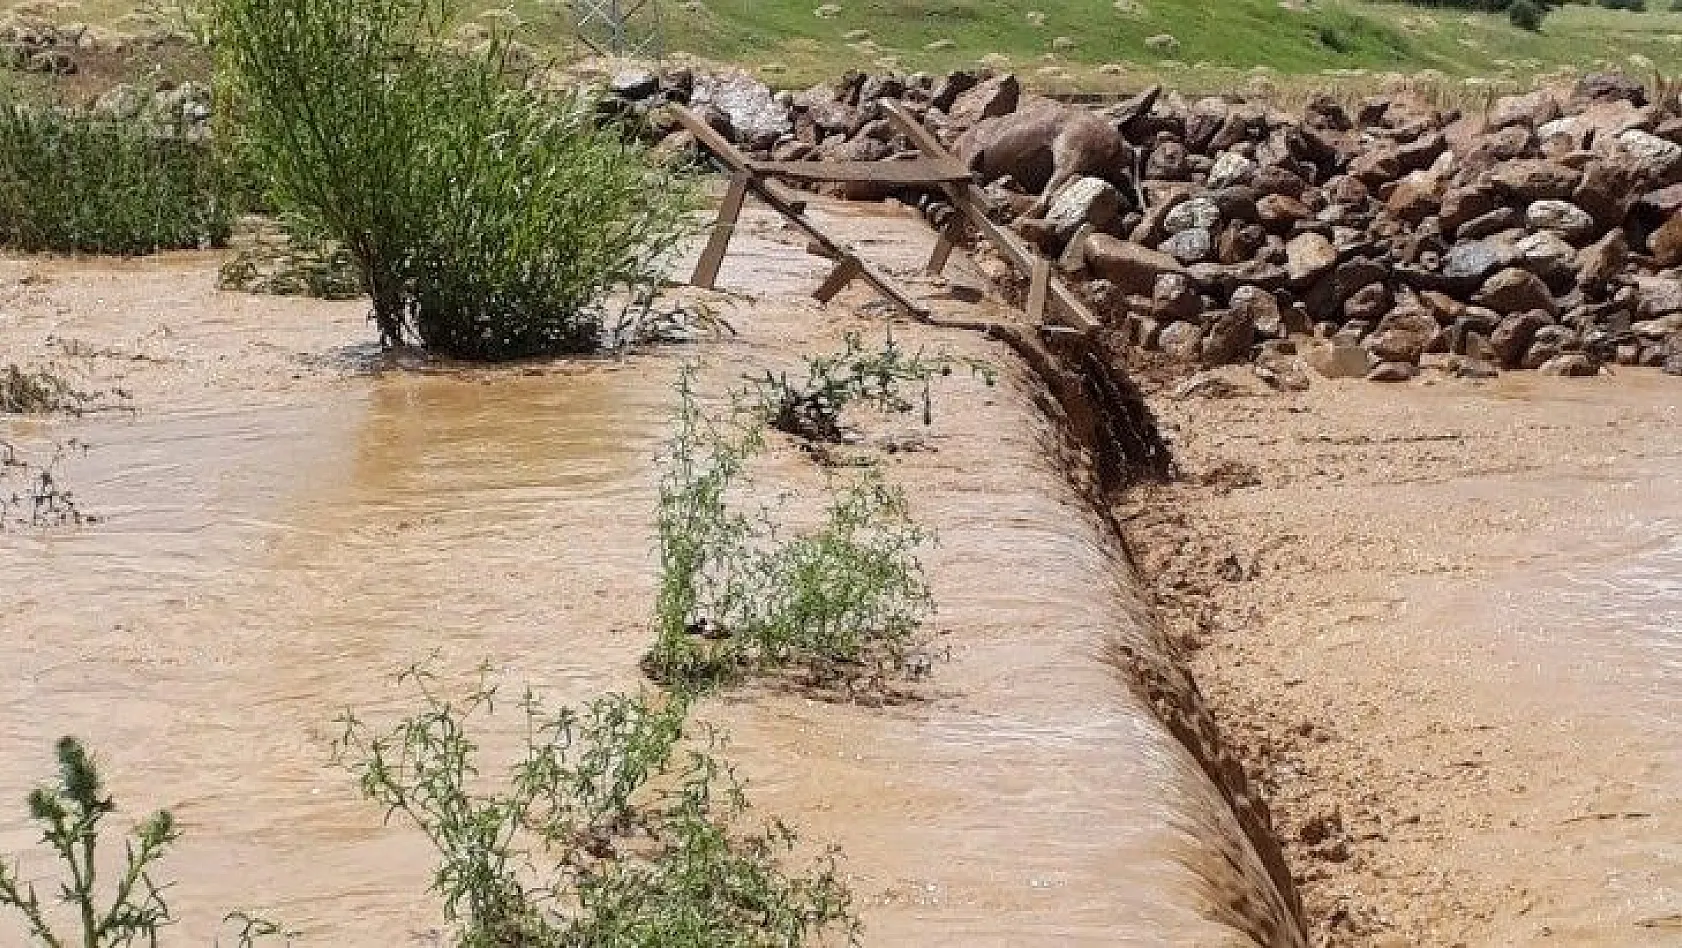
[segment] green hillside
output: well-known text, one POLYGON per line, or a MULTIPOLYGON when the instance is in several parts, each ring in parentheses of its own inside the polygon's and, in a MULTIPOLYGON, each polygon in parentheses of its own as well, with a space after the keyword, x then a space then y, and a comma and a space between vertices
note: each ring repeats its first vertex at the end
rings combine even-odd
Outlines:
MULTIPOLYGON (((1498 14, 1470 14, 1458 9, 1354 0, 820 0, 649 0, 658 4, 668 50, 759 68, 770 80, 799 85, 856 67, 940 71, 988 59, 1055 85, 1060 69, 1075 79, 1097 80, 1104 65, 1133 73, 1267 67, 1282 74, 1309 75, 1351 70, 1415 72, 1430 69, 1454 76, 1526 75, 1567 65, 1583 69, 1614 64, 1636 72, 1682 72, 1682 12, 1633 13, 1572 4, 1548 16, 1541 33, 1519 31, 1498 14)), ((512 11, 524 24, 528 36, 541 47, 571 51, 569 0, 467 0, 490 11, 512 11)), ((60 19, 112 23, 131 20, 138 0, 29 0, 27 7, 58 7, 60 19)), ((1655 11, 1671 0, 1652 0, 1655 11)))

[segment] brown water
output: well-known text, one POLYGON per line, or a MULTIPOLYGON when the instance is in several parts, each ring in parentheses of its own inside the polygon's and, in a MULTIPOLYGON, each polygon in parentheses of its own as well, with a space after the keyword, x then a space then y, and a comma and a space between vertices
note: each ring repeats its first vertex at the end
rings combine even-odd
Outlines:
MULTIPOLYGON (((398 945, 441 924, 426 891, 430 853, 409 828, 386 827, 328 759, 335 715, 348 705, 375 717, 404 707, 390 674, 427 658, 454 682, 482 661, 563 701, 635 686, 651 591, 654 458, 679 352, 610 363, 462 374, 369 371, 360 307, 226 296, 209 289, 214 261, 190 255, 136 264, 15 263, 5 284, 0 343, 32 360, 70 348, 91 375, 133 387, 140 414, 0 427, 28 448, 73 435, 93 445, 62 472, 98 524, 74 530, 0 532, 1 693, 0 802, 47 776, 52 738, 81 735, 98 751, 127 821, 156 806, 175 809, 186 835, 167 867, 184 943, 207 943, 223 911, 254 908, 305 932, 301 944, 398 945)), ((926 701, 882 710, 744 692, 711 705, 706 715, 726 725, 756 804, 844 850, 872 945, 1225 944, 1239 939, 1203 913, 1214 891, 1191 869, 1231 842, 1225 814, 1188 758, 1096 657, 1107 636, 1142 639, 1107 549, 1043 451, 1044 432, 1026 392, 1009 379, 999 389, 954 379, 926 451, 894 463, 920 517, 942 532, 930 559, 943 651, 926 701)), ((712 381, 834 341, 856 319, 780 298, 733 312, 743 339, 700 348, 712 381)), ((24 852, 33 840, 19 807, 0 807, 0 852, 24 852)), ((748 259, 787 260, 786 248, 747 239, 748 259)), ((810 487, 816 471, 791 454, 777 468, 810 487)), ((1003 350, 954 339, 998 360, 1003 350)), ((31 853, 26 877, 49 868, 31 853)))

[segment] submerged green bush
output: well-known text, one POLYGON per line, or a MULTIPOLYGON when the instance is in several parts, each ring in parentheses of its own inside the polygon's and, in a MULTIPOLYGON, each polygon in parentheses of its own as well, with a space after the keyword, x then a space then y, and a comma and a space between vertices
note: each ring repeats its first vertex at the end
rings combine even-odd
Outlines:
POLYGON ((233 217, 219 160, 210 143, 179 128, 134 121, 109 121, 82 112, 15 104, 0 105, 0 241, 23 250, 126 254, 147 254, 158 250, 218 246, 227 241, 233 217))
POLYGON ((608 300, 644 305, 658 285, 662 260, 690 230, 691 191, 683 182, 647 163, 641 146, 598 122, 591 100, 536 92, 510 58, 508 39, 500 34, 474 52, 446 41, 457 10, 455 0, 217 0, 216 37, 222 56, 223 87, 242 137, 241 150, 269 180, 276 207, 345 247, 360 267, 383 343, 394 346, 413 340, 436 352, 466 359, 500 359, 598 348, 613 327, 608 300))

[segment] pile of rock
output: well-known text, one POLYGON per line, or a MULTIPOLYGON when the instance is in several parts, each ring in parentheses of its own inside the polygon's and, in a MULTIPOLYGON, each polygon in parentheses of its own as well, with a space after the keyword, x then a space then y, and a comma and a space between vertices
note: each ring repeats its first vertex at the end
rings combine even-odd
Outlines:
MULTIPOLYGON (((1682 375, 1682 120, 1675 101, 1650 103, 1642 85, 1621 76, 1591 75, 1570 88, 1499 99, 1487 115, 1465 116, 1405 94, 1368 99, 1352 107, 1322 97, 1295 114, 1234 96, 1188 100, 1156 89, 1096 112, 1126 141, 1112 167, 1090 167, 1048 196, 1037 193, 1055 169, 1025 167, 1015 175, 984 181, 1023 235, 1064 260, 1106 322, 1138 344, 1203 366, 1274 357, 1308 345, 1309 361, 1324 373, 1388 380, 1410 379, 1427 356, 1459 374, 1481 376, 1523 367, 1563 375, 1593 375, 1606 363, 1661 366, 1682 375)), ((1030 128, 1023 115, 1083 111, 1026 95, 1013 77, 958 72, 945 77, 856 75, 800 93, 773 94, 744 75, 730 79, 735 97, 697 92, 716 80, 685 73, 614 83, 622 108, 645 111, 665 150, 693 146, 658 113, 662 100, 701 104, 710 123, 757 157, 785 160, 891 160, 912 150, 881 113, 881 100, 901 100, 976 168, 997 173, 975 154, 976 129, 1030 128)), ((901 194, 939 221, 952 212, 933 194, 901 194)), ((848 198, 884 197, 855 187, 848 198)))

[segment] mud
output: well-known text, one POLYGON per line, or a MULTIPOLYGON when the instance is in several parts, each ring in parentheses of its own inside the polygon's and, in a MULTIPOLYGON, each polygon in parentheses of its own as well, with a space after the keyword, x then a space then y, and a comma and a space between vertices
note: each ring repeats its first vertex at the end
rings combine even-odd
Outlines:
POLYGON ((1235 372, 1227 397, 1174 397, 1170 385, 1153 388, 1150 400, 1185 476, 1173 484, 1138 487, 1118 512, 1158 609, 1254 781, 1270 798, 1316 945, 1653 945, 1673 943, 1682 909, 1682 747, 1675 738, 1679 685, 1676 565, 1682 494, 1673 473, 1682 452, 1675 381, 1653 373, 1625 370, 1598 380, 1443 381, 1392 388, 1319 381, 1306 393, 1278 395, 1235 372))
MULTIPOLYGON (((740 336, 628 358, 468 372, 394 364, 373 350, 365 306, 218 293, 215 255, 172 255, 135 263, 13 260, 0 264, 0 343, 16 361, 68 360, 93 380, 133 392, 134 415, 3 423, 5 437, 38 448, 74 435, 91 447, 66 474, 99 524, 78 530, 0 532, 0 625, 6 630, 6 726, 0 730, 0 802, 45 777, 51 739, 75 732, 99 752, 127 817, 158 806, 176 810, 186 837, 168 866, 183 941, 208 942, 223 912, 253 908, 302 931, 301 944, 393 945, 437 931, 425 844, 404 826, 385 827, 327 758, 333 718, 348 705, 372 716, 402 710, 390 674, 420 660, 459 680, 482 661, 563 701, 637 684, 652 581, 653 464, 679 361, 696 358, 714 390, 753 367, 794 365, 800 352, 835 347, 844 329, 880 329, 881 311, 863 295, 825 309, 803 301, 825 268, 761 215, 748 220, 713 298, 740 336)), ((880 709, 748 690, 711 705, 759 807, 844 850, 871 944, 1294 944, 1294 917, 1209 774, 1104 660, 1112 649, 1167 656, 1120 554, 1058 462, 1061 434, 1040 414, 1041 389, 1002 345, 971 333, 898 326, 903 341, 989 359, 1006 368, 998 388, 958 375, 938 390, 933 428, 867 428, 866 450, 905 444, 887 462, 941 542, 929 555, 940 657, 918 700, 880 709)), ((836 228, 902 273, 914 269, 932 237, 910 217, 839 216, 836 228)), ((34 838, 19 808, 0 808, 0 852, 25 853, 34 838)), ((771 462, 794 486, 818 484, 824 472, 786 444, 771 462)), ((922 284, 943 312, 968 308, 922 284)), ((48 868, 28 854, 26 877, 48 868)))

